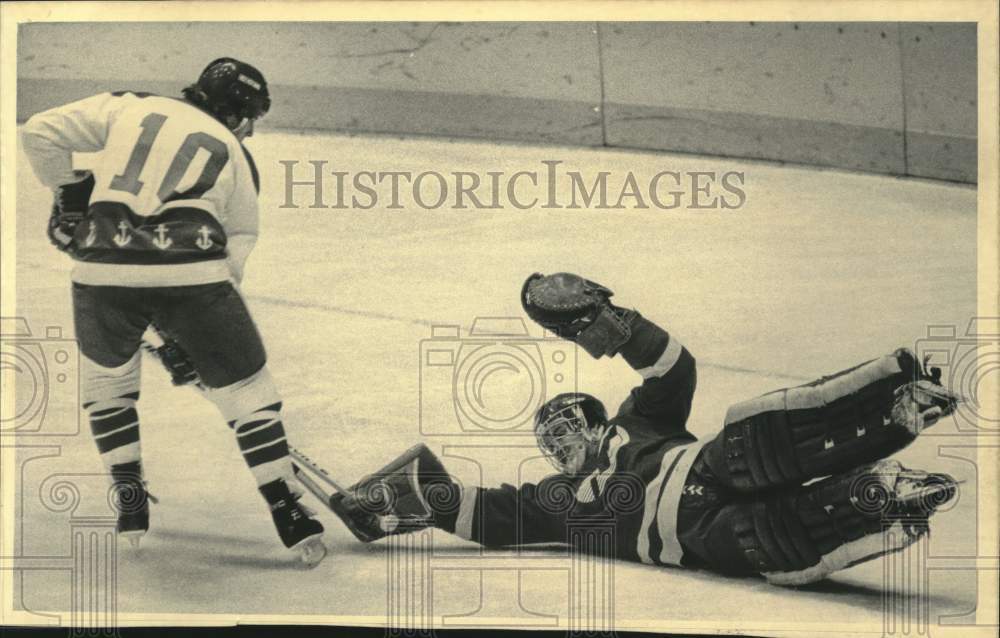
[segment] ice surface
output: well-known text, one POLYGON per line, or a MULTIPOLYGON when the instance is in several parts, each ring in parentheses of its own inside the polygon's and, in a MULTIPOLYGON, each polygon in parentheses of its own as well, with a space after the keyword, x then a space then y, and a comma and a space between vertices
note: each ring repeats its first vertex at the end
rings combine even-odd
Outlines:
MULTIPOLYGON (((435 324, 458 324, 464 337, 476 316, 520 316, 519 286, 529 272, 578 271, 615 289, 619 303, 635 306, 681 339, 698 359, 699 383, 689 428, 698 435, 712 434, 732 402, 835 371, 919 340, 929 324, 956 324, 960 333, 976 310, 976 190, 963 186, 713 158, 606 150, 271 131, 249 140, 262 174, 262 230, 242 288, 268 347, 270 367, 284 395, 288 437, 344 481, 354 481, 418 441, 426 441, 464 482, 538 480, 548 469, 532 452, 530 437, 421 435, 420 409, 427 411, 429 433, 450 415, 451 377, 440 369, 421 371, 421 346, 435 324), (747 204, 737 211, 569 210, 312 210, 309 194, 298 194, 302 209, 284 209, 283 160, 328 160, 336 170, 539 171, 547 158, 583 172, 744 171, 747 204)), ((143 453, 151 489, 160 500, 139 553, 121 545, 117 565, 118 613, 363 615, 384 623, 393 573, 384 544, 362 546, 326 512, 330 557, 314 571, 299 571, 279 542, 230 432, 212 406, 188 389, 172 388, 163 372, 146 361, 140 405, 143 453)), ((877 561, 840 573, 826 583, 798 590, 776 589, 760 581, 624 563, 613 563, 614 620, 622 627, 650 626, 658 621, 736 627, 751 634, 801 621, 881 624, 884 562, 877 561)), ((471 544, 435 532, 434 552, 411 550, 408 560, 433 567, 432 614, 450 624, 515 616, 523 626, 566 627, 569 561, 557 552, 494 553, 483 559, 471 544)), ((38 335, 52 324, 72 333, 68 275, 70 263, 47 244, 44 229, 50 201, 21 154, 17 182, 17 311, 38 335)), ((23 557, 69 554, 68 515, 44 508, 36 488, 54 473, 97 474, 102 467, 84 421, 79 435, 57 440, 59 448, 22 465, 16 542, 23 557)), ((934 518, 929 556, 975 555, 975 466, 938 448, 975 442, 949 419, 898 456, 903 462, 969 479, 956 506, 934 518)), ((19 605, 34 611, 68 608, 72 589, 68 571, 26 571, 17 579, 19 605)), ((595 362, 583 355, 573 372, 577 385, 616 406, 637 378, 621 360, 595 362)), ((930 617, 970 612, 977 594, 974 571, 940 571, 930 579, 930 617)), ((495 414, 516 414, 538 388, 505 367, 483 389, 482 400, 495 414)), ((46 423, 71 423, 78 415, 69 397, 52 397, 46 423)), ((100 481, 93 482, 76 514, 103 498, 100 481)), ((543 342, 545 357, 558 346, 543 342)))

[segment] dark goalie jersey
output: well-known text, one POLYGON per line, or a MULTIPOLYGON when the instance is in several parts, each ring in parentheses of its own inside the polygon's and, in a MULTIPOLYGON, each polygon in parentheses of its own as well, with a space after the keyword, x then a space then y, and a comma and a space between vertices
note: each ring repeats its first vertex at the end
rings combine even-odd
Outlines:
POLYGON ((685 428, 696 383, 695 361, 686 348, 653 323, 637 315, 630 341, 620 350, 624 358, 645 380, 635 387, 611 420, 600 444, 598 466, 587 476, 568 477, 560 474, 547 477, 537 484, 527 483, 517 487, 505 484, 498 488, 465 487, 458 513, 439 519, 438 526, 461 537, 492 547, 545 543, 575 544, 574 530, 600 528, 613 529, 615 557, 653 564, 679 565, 682 554, 676 531, 677 512, 684 482, 699 448, 695 438, 685 428))

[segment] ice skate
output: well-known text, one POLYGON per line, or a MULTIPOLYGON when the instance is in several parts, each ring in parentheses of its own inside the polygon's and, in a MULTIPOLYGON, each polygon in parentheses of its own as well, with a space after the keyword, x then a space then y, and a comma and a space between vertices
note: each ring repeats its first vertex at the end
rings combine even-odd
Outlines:
POLYGON ((327 551, 322 541, 323 527, 321 523, 310 516, 310 512, 300 505, 284 479, 278 479, 260 487, 260 491, 269 505, 274 523, 283 544, 288 548, 296 552, 304 565, 311 567, 318 565, 326 555, 327 551))
POLYGON ((119 536, 128 540, 131 548, 139 549, 141 539, 149 529, 149 502, 151 498, 142 479, 142 470, 140 462, 132 462, 112 466, 111 470, 113 483, 114 504, 118 514, 116 529, 119 536))
POLYGON ((308 519, 310 523, 312 523, 318 526, 319 531, 301 541, 290 548, 297 553, 301 562, 307 567, 311 568, 316 566, 325 558, 327 551, 322 539, 322 527, 316 520, 308 519))
POLYGON ((885 472, 889 475, 894 474, 894 481, 891 505, 887 513, 890 518, 898 518, 929 517, 956 495, 958 483, 954 478, 946 474, 907 469, 896 460, 886 460, 880 463, 882 467, 878 471, 885 472))
POLYGON ((879 484, 870 485, 867 501, 878 501, 882 505, 878 510, 884 521, 899 521, 907 535, 915 539, 927 533, 929 517, 956 496, 959 482, 949 475, 909 469, 894 459, 885 459, 873 465, 867 473, 871 477, 878 477, 879 484))
POLYGON ((943 387, 928 380, 922 380, 901 385, 895 392, 893 405, 889 419, 894 425, 905 427, 913 436, 917 436, 925 429, 933 425, 941 418, 954 412, 958 402, 958 397, 943 387))
POLYGON ((882 556, 900 551, 915 543, 930 532, 929 518, 941 507, 956 495, 958 482, 947 474, 908 469, 894 459, 885 459, 874 464, 856 477, 856 486, 864 485, 863 494, 855 494, 852 503, 869 520, 878 523, 880 528, 864 538, 875 540, 872 544, 861 541, 845 545, 849 550, 846 555, 855 553, 840 569, 882 556))
POLYGON ((940 418, 950 415, 956 410, 961 397, 940 384, 941 369, 931 367, 928 372, 922 372, 925 365, 920 367, 922 371, 919 380, 907 383, 897 388, 894 393, 894 400, 889 419, 893 425, 904 427, 915 437, 925 429, 936 423, 940 418))
POLYGON ((958 482, 948 475, 908 469, 895 459, 884 459, 829 478, 755 506, 736 524, 751 551, 752 565, 772 584, 797 586, 818 581, 846 568, 904 550, 924 538, 930 532, 929 518, 956 495, 958 482), (786 518, 793 523, 775 527, 769 522, 786 518))

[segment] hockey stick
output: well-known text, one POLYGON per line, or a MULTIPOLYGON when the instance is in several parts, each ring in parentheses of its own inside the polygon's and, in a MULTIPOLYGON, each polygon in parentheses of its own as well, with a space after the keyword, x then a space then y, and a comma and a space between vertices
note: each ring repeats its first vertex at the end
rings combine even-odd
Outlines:
POLYGON ((175 340, 165 333, 156 324, 151 324, 147 332, 148 336, 144 335, 141 344, 141 348, 159 361, 169 374, 173 385, 178 386, 191 385, 203 395, 207 389, 202 382, 198 373, 186 352, 179 345, 175 340))
MULTIPOLYGON (((300 484, 341 520, 353 535, 363 542, 369 542, 383 536, 361 526, 364 521, 358 520, 358 512, 351 512, 343 502, 351 493, 343 487, 324 469, 296 448, 288 445, 293 473, 300 484), (335 491, 329 492, 320 483, 324 483, 335 491)), ((175 385, 188 385, 204 396, 207 390, 184 351, 156 327, 152 326, 155 337, 152 341, 143 339, 142 348, 167 368, 175 385), (183 376, 175 375, 175 370, 171 363, 164 360, 164 355, 169 352, 173 357, 173 363, 187 364, 190 370, 185 369, 183 376)))
MULTIPOLYGON (((190 386, 200 394, 204 395, 207 389, 202 382, 187 353, 170 337, 154 324, 150 326, 151 337, 144 337, 141 343, 142 349, 159 361, 171 375, 173 384, 177 385, 190 386), (177 366, 183 366, 182 376, 178 376, 176 372, 177 366), (172 356, 171 362, 165 359, 168 354, 172 356)), ((294 459, 293 465, 299 471, 303 470, 295 462, 307 468, 338 492, 343 493, 347 491, 330 476, 328 472, 322 468, 318 464, 296 448, 289 446, 290 455, 294 459)))
POLYGON ((293 446, 289 446, 289 453, 293 461, 292 466, 296 476, 303 485, 324 504, 328 504, 334 494, 346 494, 347 490, 329 475, 329 473, 293 446), (330 493, 319 483, 320 481, 333 488, 336 492, 330 493))
POLYGON ((303 466, 314 474, 321 480, 340 493, 348 493, 346 489, 332 477, 330 476, 328 472, 299 450, 293 446, 289 446, 289 453, 298 469, 301 471, 303 466))
POLYGON ((344 502, 345 498, 353 501, 349 491, 344 488, 322 468, 296 448, 289 446, 289 453, 293 460, 292 465, 296 477, 301 484, 343 522, 350 532, 359 540, 368 543, 385 535, 372 528, 372 514, 350 509, 344 502), (319 482, 325 483, 336 491, 330 493, 319 482))

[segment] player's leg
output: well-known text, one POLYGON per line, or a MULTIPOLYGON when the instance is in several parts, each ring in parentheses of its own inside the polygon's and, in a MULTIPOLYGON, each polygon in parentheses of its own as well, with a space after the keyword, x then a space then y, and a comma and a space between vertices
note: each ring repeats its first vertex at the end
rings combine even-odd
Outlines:
POLYGON ((141 363, 139 347, 142 335, 148 325, 147 313, 142 304, 143 291, 138 289, 73 284, 73 300, 75 331, 82 354, 81 373, 81 396, 83 408, 87 411, 93 436, 102 460, 111 477, 119 516, 117 526, 118 532, 136 544, 149 527, 148 495, 143 481, 139 421, 136 405, 139 396, 141 363))
POLYGON ((723 431, 705 447, 706 459, 721 482, 734 489, 747 492, 800 484, 809 479, 838 473, 888 456, 908 445, 922 430, 954 410, 957 398, 939 384, 937 377, 926 371, 910 350, 900 349, 893 353, 802 386, 779 390, 729 407, 723 431))
POLYGON ((287 547, 297 549, 307 563, 318 562, 325 552, 320 542, 323 526, 311 517, 297 501, 298 493, 281 416, 282 400, 266 366, 266 354, 261 338, 242 298, 229 283, 164 289, 159 295, 155 320, 158 327, 172 336, 189 355, 203 383, 208 389, 206 396, 214 402, 233 431, 241 453, 270 509, 280 538, 287 547))
POLYGON ((714 507, 684 506, 684 496, 678 522, 682 545, 691 557, 687 564, 706 566, 721 573, 732 574, 760 573, 774 585, 799 585, 820 580, 837 571, 905 548, 928 532, 930 516, 956 494, 957 485, 950 476, 906 469, 896 460, 883 460, 840 474, 809 485, 714 507))

